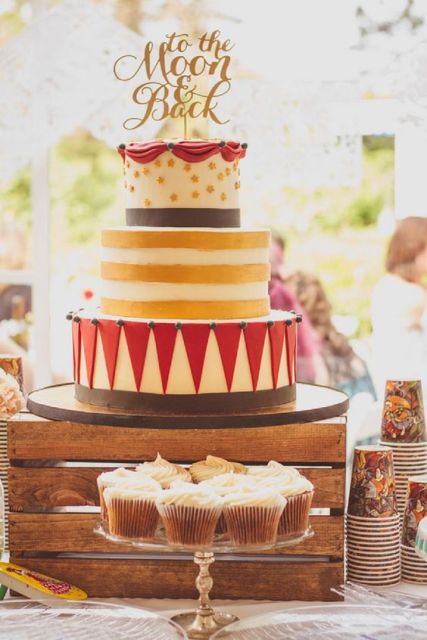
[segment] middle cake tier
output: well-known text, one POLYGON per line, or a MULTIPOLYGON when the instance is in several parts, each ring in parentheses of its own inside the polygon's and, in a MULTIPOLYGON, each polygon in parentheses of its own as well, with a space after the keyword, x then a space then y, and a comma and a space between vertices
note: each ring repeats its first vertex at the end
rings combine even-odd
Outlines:
POLYGON ((102 238, 101 275, 102 279, 101 302, 102 313, 126 317, 169 319, 237 319, 262 317, 269 313, 268 283, 270 274, 269 255, 270 231, 263 229, 223 229, 128 227, 124 226, 103 230, 102 238))

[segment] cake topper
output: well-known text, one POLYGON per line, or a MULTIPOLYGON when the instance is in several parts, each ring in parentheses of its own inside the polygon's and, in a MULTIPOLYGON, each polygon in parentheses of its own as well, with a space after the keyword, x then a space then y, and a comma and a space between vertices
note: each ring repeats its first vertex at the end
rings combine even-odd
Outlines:
POLYGON ((218 98, 228 93, 231 87, 230 65, 231 59, 229 53, 234 46, 229 39, 221 39, 221 32, 216 30, 209 33, 205 33, 194 39, 186 33, 172 33, 156 48, 152 41, 147 42, 142 58, 132 54, 121 55, 114 63, 113 70, 116 79, 125 82, 135 80, 136 84, 132 91, 132 100, 138 107, 138 115, 124 120, 123 127, 128 130, 134 130, 144 125, 150 118, 160 122, 167 118, 184 118, 185 138, 187 118, 207 118, 220 125, 227 123, 218 112, 218 98))

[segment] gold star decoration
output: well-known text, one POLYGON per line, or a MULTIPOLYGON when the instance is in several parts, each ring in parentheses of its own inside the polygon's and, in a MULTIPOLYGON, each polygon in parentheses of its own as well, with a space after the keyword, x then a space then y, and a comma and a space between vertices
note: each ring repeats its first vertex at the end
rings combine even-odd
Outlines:
POLYGON ((231 173, 231 171, 229 167, 228 166, 225 170, 225 173, 228 177, 231 173))
POLYGON ((184 170, 187 172, 191 171, 191 164, 187 163, 184 166, 184 170))
POLYGON ((191 177, 191 181, 194 183, 198 183, 199 181, 199 177, 196 175, 194 173, 191 177))
POLYGON ((217 173, 217 178, 219 181, 223 181, 224 179, 224 175, 221 171, 218 175, 217 173))
POLYGON ((175 163, 175 161, 172 157, 171 159, 169 159, 167 163, 168 167, 174 167, 175 163))
POLYGON ((212 170, 216 169, 216 164, 215 162, 211 162, 208 164, 208 168, 212 170))
POLYGON ((127 189, 127 182, 125 179, 124 184, 124 188, 127 189))
POLYGON ((172 202, 175 202, 178 198, 177 194, 176 193, 172 193, 169 197, 172 202))
POLYGON ((158 167, 161 167, 162 164, 160 159, 156 159, 154 162, 154 165, 158 167))
POLYGON ((144 206, 146 207, 150 207, 152 203, 150 199, 149 198, 145 198, 144 202, 144 206))
POLYGON ((240 183, 241 182, 237 181, 234 183, 234 187, 236 190, 240 188, 240 183))
POLYGON ((225 192, 222 192, 220 198, 221 196, 221 200, 224 201, 227 199, 227 196, 225 192))
POLYGON ((213 185, 209 185, 206 187, 206 191, 209 193, 213 193, 215 189, 213 185))
POLYGON ((196 190, 191 193, 193 194, 191 194, 194 199, 197 199, 200 195, 200 193, 196 190))
POLYGON ((237 171, 238 166, 238 162, 236 161, 234 162, 233 163, 233 170, 234 172, 237 171))
POLYGON ((149 174, 150 173, 150 169, 146 167, 144 167, 142 171, 143 171, 143 173, 145 176, 149 174))
POLYGON ((134 185, 131 184, 129 187, 129 190, 132 192, 134 192, 135 188, 134 185))
POLYGON ((135 170, 133 174, 134 177, 137 178, 138 178, 140 174, 138 170, 135 170))
POLYGON ((159 184, 163 184, 165 182, 165 178, 163 176, 159 176, 157 179, 157 181, 159 184))

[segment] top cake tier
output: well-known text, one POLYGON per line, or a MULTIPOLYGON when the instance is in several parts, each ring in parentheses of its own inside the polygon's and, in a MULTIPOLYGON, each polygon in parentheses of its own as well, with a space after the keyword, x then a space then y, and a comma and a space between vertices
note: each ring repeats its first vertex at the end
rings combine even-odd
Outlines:
POLYGON ((180 141, 155 140, 147 142, 136 142, 120 145, 119 150, 124 162, 124 185, 126 192, 126 225, 164 227, 200 227, 223 228, 240 226, 239 192, 240 184, 239 160, 245 156, 247 144, 233 141, 184 140, 180 141))

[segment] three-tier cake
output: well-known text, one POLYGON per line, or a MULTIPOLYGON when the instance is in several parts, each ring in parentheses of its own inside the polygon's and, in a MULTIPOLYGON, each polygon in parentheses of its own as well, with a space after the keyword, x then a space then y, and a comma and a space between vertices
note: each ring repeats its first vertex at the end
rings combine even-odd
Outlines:
POLYGON ((299 318, 294 312, 270 311, 268 292, 270 232, 264 229, 251 229, 240 226, 239 192, 240 186, 239 160, 245 156, 247 145, 236 142, 190 140, 176 141, 157 140, 121 145, 119 151, 123 159, 127 226, 105 229, 102 233, 101 275, 102 279, 101 310, 95 314, 82 311, 71 314, 72 324, 75 394, 77 400, 91 404, 148 411, 199 412, 228 412, 284 404, 295 399, 296 331, 299 318))

